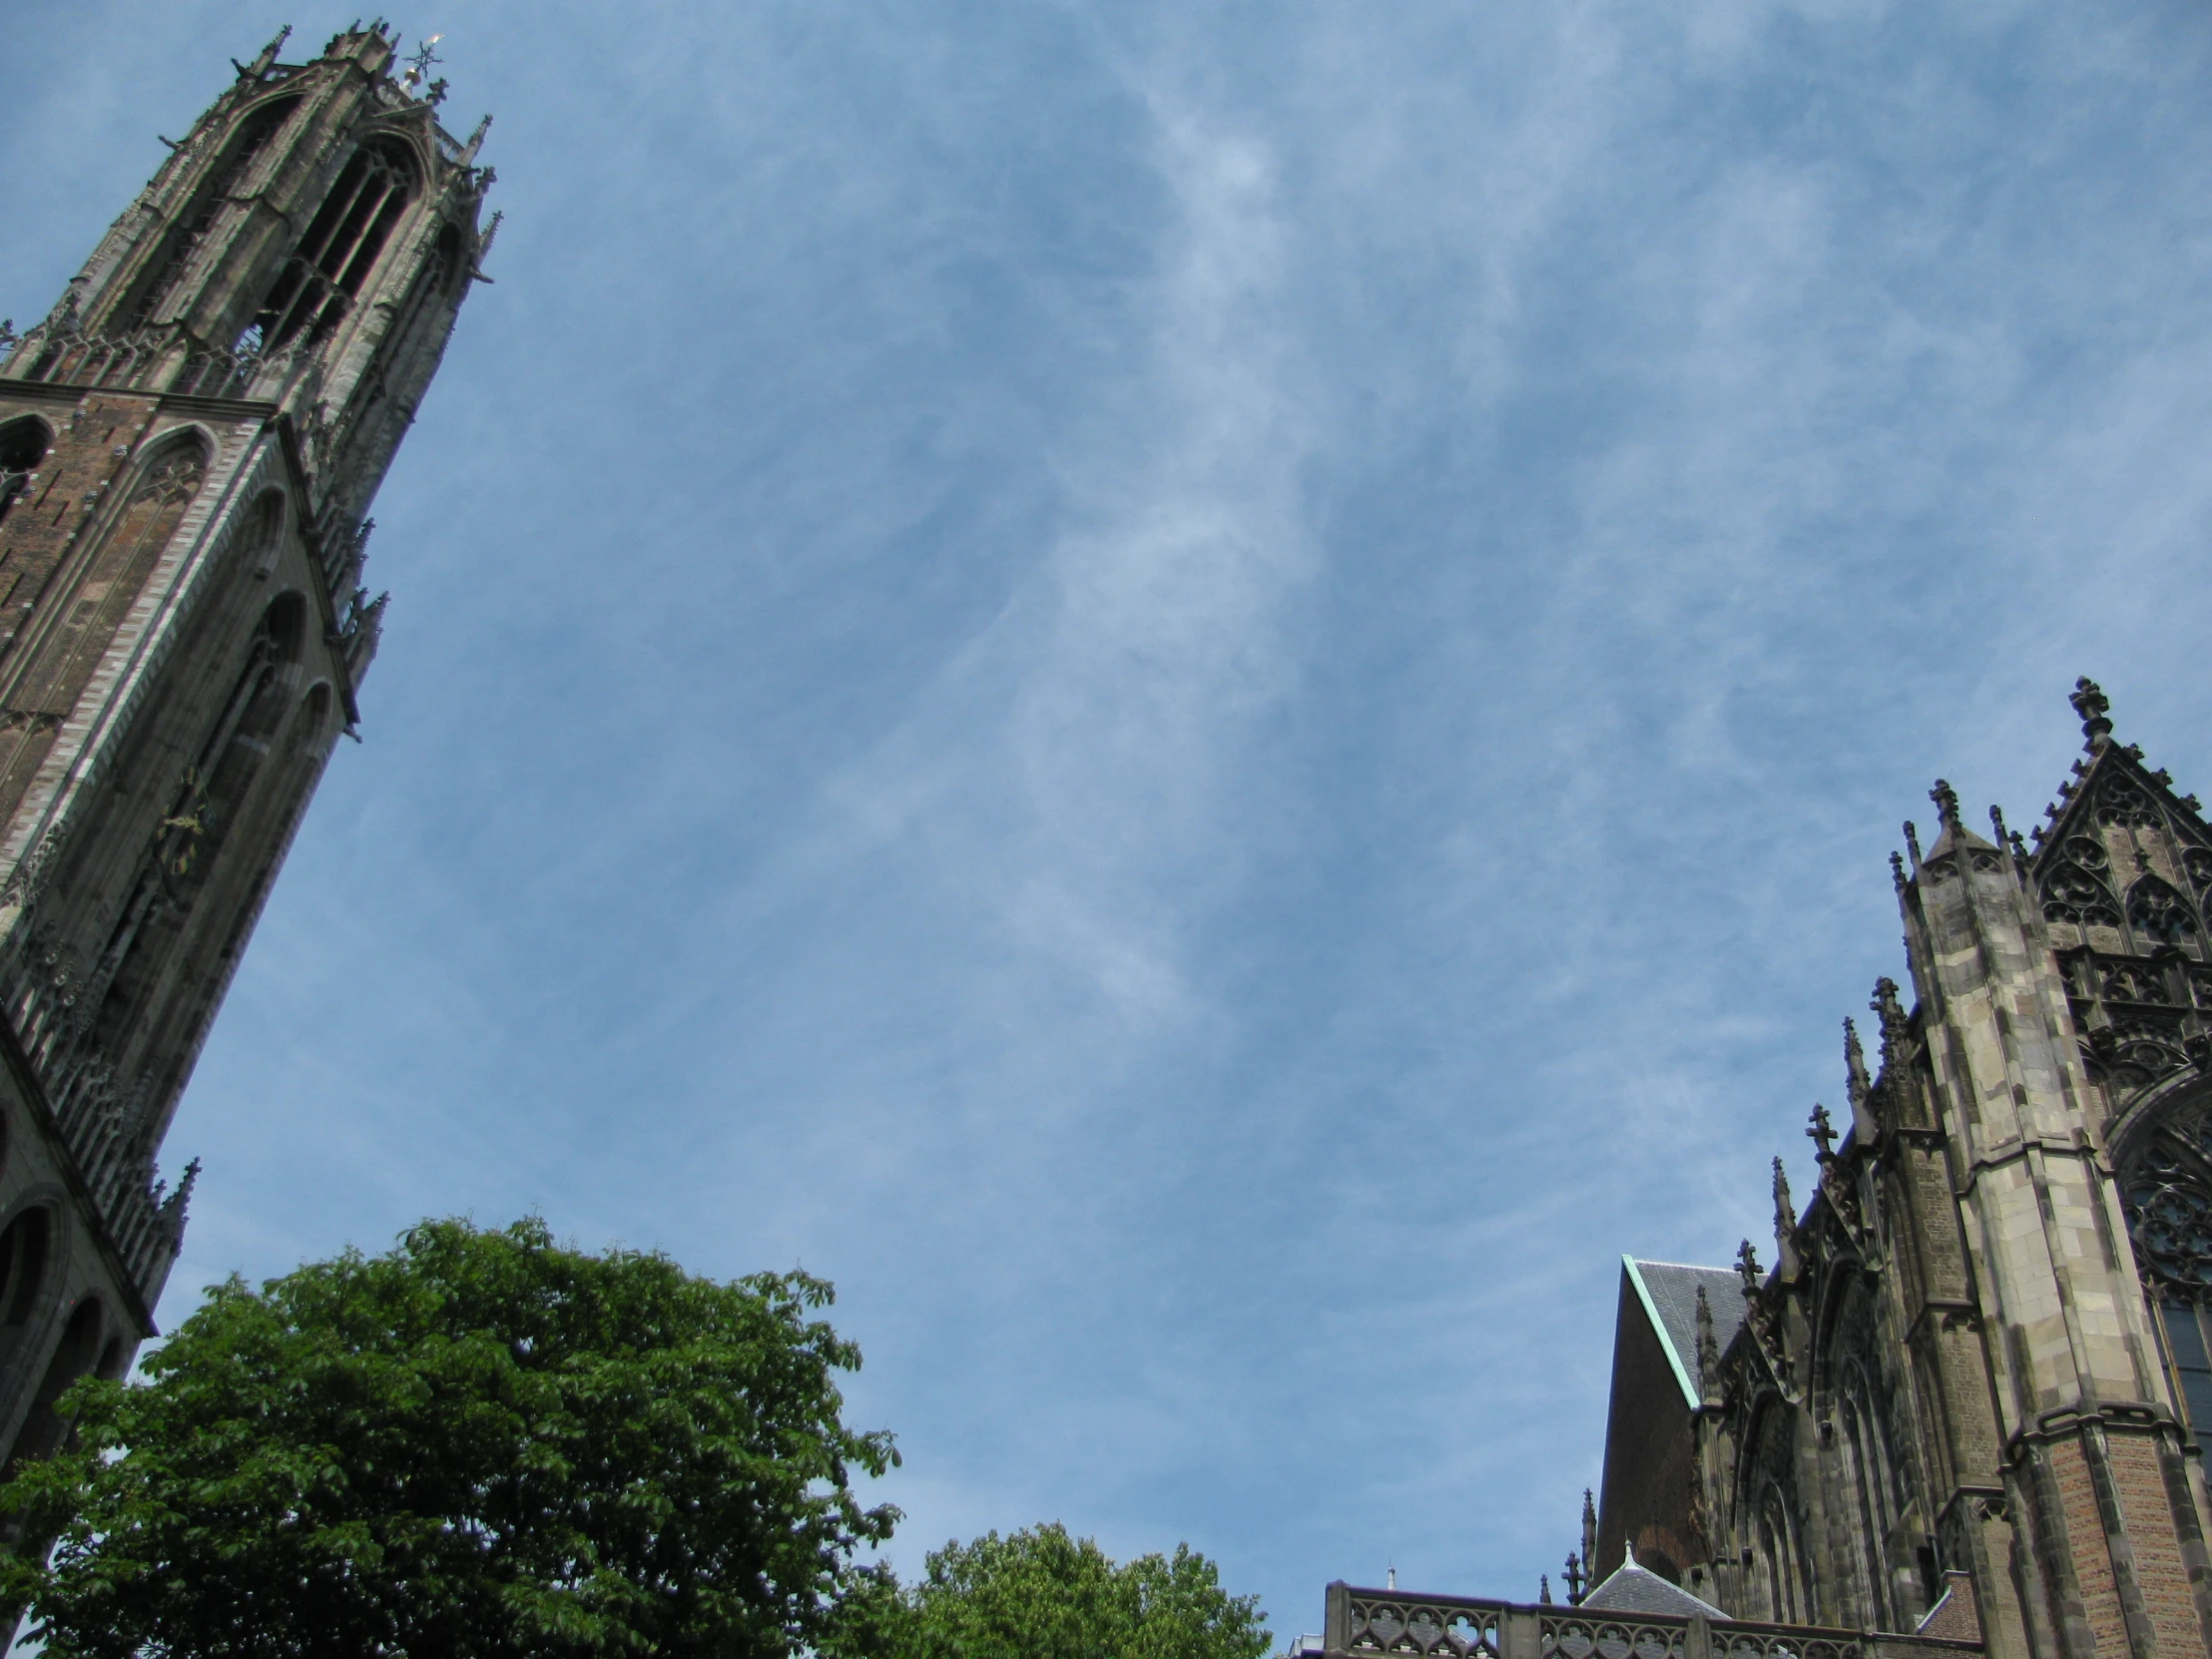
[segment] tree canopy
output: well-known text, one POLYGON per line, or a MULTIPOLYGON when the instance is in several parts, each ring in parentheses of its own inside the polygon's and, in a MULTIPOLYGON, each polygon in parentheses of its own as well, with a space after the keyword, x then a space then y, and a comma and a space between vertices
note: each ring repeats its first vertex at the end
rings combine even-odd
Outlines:
POLYGON ((809 1313, 831 1302, 830 1286, 796 1272, 721 1283, 690 1276, 662 1255, 620 1251, 597 1257, 557 1247, 541 1221, 491 1231, 454 1221, 423 1223, 384 1256, 345 1255, 251 1289, 234 1277, 146 1361, 143 1386, 86 1381, 64 1398, 79 1433, 59 1455, 23 1468, 0 1494, 19 1536, 56 1540, 49 1563, 26 1547, 0 1562, 10 1599, 30 1606, 51 1653, 92 1656, 488 1655, 781 1655, 817 1642, 848 1580, 854 1548, 888 1537, 896 1511, 859 1504, 847 1470, 879 1474, 896 1459, 888 1434, 846 1428, 834 1375, 858 1368, 858 1351, 809 1313))
POLYGON ((824 1651, 828 1659, 1262 1659, 1272 1643, 1256 1596, 1231 1596, 1222 1589, 1214 1562, 1180 1544, 1172 1557, 1153 1552, 1119 1565, 1091 1539, 1076 1539, 1058 1522, 999 1536, 995 1531, 962 1545, 956 1541, 926 1556, 922 1579, 904 1587, 882 1567, 852 1587, 824 1651))

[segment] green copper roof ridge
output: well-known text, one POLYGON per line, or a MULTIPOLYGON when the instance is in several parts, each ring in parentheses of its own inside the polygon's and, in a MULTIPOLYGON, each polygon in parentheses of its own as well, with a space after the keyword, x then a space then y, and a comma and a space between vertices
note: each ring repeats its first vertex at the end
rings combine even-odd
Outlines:
POLYGON ((1638 1270, 1637 1260, 1624 1252, 1622 1259, 1624 1272, 1634 1288, 1640 1304, 1669 1361, 1687 1403, 1694 1412, 1702 1405, 1701 1395, 1682 1359, 1676 1351, 1675 1345, 1638 1270))

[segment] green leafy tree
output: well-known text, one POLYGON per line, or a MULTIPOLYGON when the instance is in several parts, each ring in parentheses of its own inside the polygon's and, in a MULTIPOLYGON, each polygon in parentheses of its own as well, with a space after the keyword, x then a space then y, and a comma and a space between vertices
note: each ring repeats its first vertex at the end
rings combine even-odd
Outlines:
POLYGON ((1119 1565, 1091 1539, 1075 1539, 1057 1522, 999 1536, 995 1531, 963 1545, 956 1541, 927 1556, 922 1579, 904 1587, 883 1567, 851 1584, 824 1650, 827 1659, 1263 1659, 1272 1643, 1256 1596, 1231 1596, 1222 1589, 1214 1562, 1180 1544, 1171 1558, 1154 1552, 1119 1565))
POLYGON ((809 1313, 832 1300, 830 1286, 800 1274, 757 1276, 727 1284, 691 1277, 660 1254, 587 1255, 556 1247, 541 1221, 493 1232, 448 1220, 414 1228, 391 1254, 308 1265, 254 1292, 234 1277, 146 1361, 146 1385, 83 1382, 63 1401, 78 1426, 73 1444, 0 1489, 19 1536, 55 1539, 49 1563, 25 1548, 0 1563, 0 1586, 37 1617, 50 1653, 87 1656, 495 1655, 783 1655, 815 1642, 854 1569, 853 1549, 888 1537, 896 1511, 859 1505, 847 1469, 879 1474, 897 1460, 888 1435, 846 1428, 834 1375, 858 1368, 858 1352, 809 1313))

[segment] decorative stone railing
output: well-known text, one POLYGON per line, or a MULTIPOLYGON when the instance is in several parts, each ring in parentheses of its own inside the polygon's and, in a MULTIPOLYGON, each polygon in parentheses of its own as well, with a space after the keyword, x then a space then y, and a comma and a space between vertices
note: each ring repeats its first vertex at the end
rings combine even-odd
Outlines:
POLYGON ((227 351, 199 343, 174 325, 150 327, 123 334, 88 334, 64 318, 42 323, 15 340, 0 368, 0 378, 65 383, 106 389, 168 392, 227 398, 276 397, 295 365, 296 347, 268 355, 250 347, 227 351))
POLYGON ((1944 1659, 1983 1652, 1978 1643, 1921 1636, 1638 1613, 1606 1612, 1559 1605, 1529 1604, 1351 1587, 1340 1581, 1328 1586, 1325 1646, 1330 1659, 1388 1655, 1427 1659, 1944 1659))

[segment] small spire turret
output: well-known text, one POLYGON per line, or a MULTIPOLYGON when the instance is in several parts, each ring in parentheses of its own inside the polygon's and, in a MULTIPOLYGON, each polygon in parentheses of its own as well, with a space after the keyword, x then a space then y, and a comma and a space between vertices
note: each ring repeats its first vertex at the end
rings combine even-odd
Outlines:
POLYGON ((1886 976, 1878 977, 1870 1003, 1870 1010, 1876 1013, 1879 1019, 1883 1066, 1887 1070, 1896 1058, 1908 1033, 1909 1019, 1903 1007, 1897 982, 1886 976))

